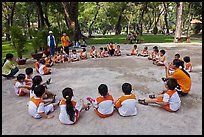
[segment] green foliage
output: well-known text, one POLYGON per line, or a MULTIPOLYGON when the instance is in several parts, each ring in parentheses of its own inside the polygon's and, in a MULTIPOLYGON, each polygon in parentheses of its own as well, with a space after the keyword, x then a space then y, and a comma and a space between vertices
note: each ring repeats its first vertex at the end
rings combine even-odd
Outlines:
POLYGON ((47 37, 46 39, 47 34, 47 30, 45 29, 38 29, 40 30, 34 29, 30 29, 30 35, 34 38, 31 40, 32 46, 33 48, 35 53, 37 53, 39 49, 47 49, 47 37))
POLYGON ((202 27, 202 24, 199 24, 197 23, 193 25, 192 28, 194 33, 197 34, 201 31, 202 27))
POLYGON ((158 29, 156 25, 153 30, 153 34, 157 34, 158 33, 158 29))
POLYGON ((11 40, 11 44, 15 49, 17 53, 17 56, 20 58, 22 58, 22 56, 24 49, 27 39, 27 36, 23 34, 23 33, 22 29, 18 26, 14 25, 15 26, 10 27, 11 40))

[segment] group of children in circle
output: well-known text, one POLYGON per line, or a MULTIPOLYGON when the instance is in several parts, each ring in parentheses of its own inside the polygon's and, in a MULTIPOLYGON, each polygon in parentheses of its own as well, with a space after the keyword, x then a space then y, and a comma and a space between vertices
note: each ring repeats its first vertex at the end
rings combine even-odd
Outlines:
MULTIPOLYGON (((90 97, 85 98, 90 102, 86 104, 83 99, 80 99, 80 103, 72 99, 74 95, 73 88, 67 87, 62 90, 62 95, 64 99, 57 101, 55 99, 56 94, 54 94, 48 90, 48 86, 51 82, 51 78, 45 81, 43 80, 41 75, 37 75, 33 77, 33 68, 25 68, 25 74, 20 73, 14 81, 14 86, 16 95, 20 96, 24 96, 29 93, 31 99, 28 103, 28 112, 32 117, 37 119, 42 118, 51 118, 55 116, 48 113, 55 111, 55 107, 59 106, 60 108, 59 121, 64 124, 73 124, 77 122, 81 113, 83 110, 88 111, 92 105, 96 114, 100 117, 105 118, 113 115, 114 110, 118 111, 119 115, 124 116, 133 116, 137 115, 136 99, 136 95, 132 93, 133 89, 131 83, 126 83, 122 84, 122 90, 124 94, 115 101, 110 92, 106 84, 99 84, 98 91, 100 95, 98 98, 94 99, 90 97)), ((181 102, 178 94, 175 89, 178 85, 177 81, 173 78, 169 78, 165 82, 166 91, 161 94, 157 96, 153 95, 149 95, 149 99, 141 100, 143 99, 138 99, 138 103, 146 105, 149 103, 155 103, 161 106, 168 111, 172 112, 176 112, 181 107, 181 102), (166 102, 163 101, 166 100, 166 102)), ((140 53, 138 52, 137 45, 134 46, 130 54, 126 55, 134 55, 139 56, 148 57, 148 59, 153 61, 153 64, 160 65, 165 65, 166 61, 165 50, 161 50, 158 54, 158 47, 154 46, 151 55, 148 54, 148 48, 144 46, 144 50, 140 53)), ((47 57, 48 60, 40 59, 39 63, 39 67, 36 67, 36 70, 39 74, 51 74, 51 70, 47 73, 46 72, 48 69, 45 68, 53 65, 48 61, 52 57, 47 57)), ((192 72, 192 65, 190 62, 190 57, 184 57, 185 64, 185 68, 188 72, 192 72)), ((111 51, 109 49, 108 54, 117 55, 121 55, 120 47, 118 44, 117 48, 111 51)), ((90 57, 95 58, 103 54, 98 54, 93 46, 90 52, 90 57)), ((176 54, 174 60, 182 60, 179 54, 176 54)), ((173 71, 170 66, 168 71, 173 71)), ((101 47, 99 53, 103 52, 101 47)), ((73 50, 74 54, 76 53, 76 50, 73 50)), ((55 59, 53 63, 57 63, 55 59)), ((56 57, 53 58, 56 59, 56 57)))

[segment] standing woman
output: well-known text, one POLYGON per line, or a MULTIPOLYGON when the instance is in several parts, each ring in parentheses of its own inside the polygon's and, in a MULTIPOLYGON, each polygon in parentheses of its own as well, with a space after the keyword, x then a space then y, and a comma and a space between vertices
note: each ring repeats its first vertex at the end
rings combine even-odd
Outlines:
POLYGON ((17 66, 16 67, 15 62, 13 54, 9 53, 5 55, 7 56, 6 57, 2 66, 2 76, 3 76, 9 79, 10 78, 14 78, 14 76, 19 70, 17 66))
POLYGON ((53 32, 51 31, 49 31, 49 36, 47 38, 47 42, 49 43, 47 43, 50 49, 50 55, 53 56, 54 56, 55 52, 55 48, 56 44, 55 37, 53 36, 53 32))
POLYGON ((190 76, 184 69, 184 65, 183 61, 182 61, 178 59, 174 59, 172 68, 175 70, 170 76, 170 74, 168 70, 169 70, 169 66, 167 66, 169 65, 165 66, 166 76, 167 79, 172 77, 172 78, 176 79, 176 80, 178 84, 177 89, 176 87, 177 92, 183 96, 187 95, 191 88, 192 81, 191 80, 190 76))
POLYGON ((70 38, 65 34, 67 33, 63 33, 63 36, 61 38, 62 45, 64 50, 66 53, 67 54, 69 55, 69 48, 70 44, 69 46, 70 40, 70 38))

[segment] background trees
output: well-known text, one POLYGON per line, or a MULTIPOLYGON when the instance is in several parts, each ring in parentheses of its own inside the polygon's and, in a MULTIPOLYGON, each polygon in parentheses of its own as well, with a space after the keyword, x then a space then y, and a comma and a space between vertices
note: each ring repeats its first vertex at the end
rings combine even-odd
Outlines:
POLYGON ((91 37, 93 34, 98 33, 104 34, 111 33, 116 35, 129 33, 131 31, 135 31, 141 35, 145 33, 159 34, 163 34, 167 35, 171 34, 175 35, 175 38, 180 36, 181 34, 186 35, 193 32, 198 33, 202 30, 201 24, 197 24, 192 26, 191 22, 193 19, 202 20, 202 2, 2 2, 2 35, 5 35, 7 40, 10 40, 10 27, 14 24, 20 26, 23 30, 23 32, 32 38, 29 34, 32 27, 39 30, 43 28, 47 30, 53 30, 58 31, 60 35, 64 32, 67 32, 73 40, 77 40, 87 36, 91 37))

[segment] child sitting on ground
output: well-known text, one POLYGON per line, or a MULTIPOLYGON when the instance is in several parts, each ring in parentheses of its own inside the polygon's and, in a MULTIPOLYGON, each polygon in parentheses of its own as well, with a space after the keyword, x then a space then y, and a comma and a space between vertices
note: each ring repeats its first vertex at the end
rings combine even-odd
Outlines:
POLYGON ((45 86, 45 96, 43 96, 47 98, 51 98, 54 99, 50 101, 54 101, 56 95, 49 91, 48 92, 47 85, 49 85, 50 84, 51 78, 47 79, 49 80, 43 81, 43 80, 41 76, 40 75, 36 75, 32 80, 33 85, 32 86, 30 92, 30 98, 31 98, 36 95, 34 93, 34 88, 39 85, 41 85, 45 86))
POLYGON ((88 97, 87 99, 92 105, 96 113, 99 117, 105 118, 113 115, 114 109, 114 100, 112 96, 108 93, 108 89, 107 85, 103 84, 101 84, 98 88, 99 93, 101 96, 97 98, 96 99, 96 100, 91 99, 93 98, 88 97))
POLYGON ((42 59, 40 61, 39 69, 39 73, 43 75, 46 75, 51 74, 51 69, 47 69, 46 64, 45 66, 45 61, 46 60, 42 59))
POLYGON ((141 53, 138 54, 138 56, 140 56, 147 57, 148 55, 148 47, 145 46, 141 53))
POLYGON ((150 54, 148 58, 149 60, 153 60, 154 57, 155 59, 156 54, 156 50, 158 50, 158 48, 159 47, 155 46, 154 45, 152 53, 150 54))
POLYGON ((121 56, 121 54, 120 45, 117 45, 117 47, 114 52, 114 56, 121 56))
POLYGON ((61 47, 60 50, 60 55, 62 55, 62 58, 63 62, 68 61, 69 61, 69 56, 65 51, 63 47, 61 47))
POLYGON ((108 51, 107 47, 104 47, 104 50, 102 54, 103 57, 109 57, 110 55, 108 51))
POLYGON ((83 110, 87 110, 85 111, 89 110, 89 105, 85 105, 83 100, 81 99, 80 98, 80 103, 73 100, 72 99, 73 95, 74 97, 73 90, 70 88, 65 88, 64 90, 63 88, 62 94, 64 99, 60 101, 59 106, 60 106, 60 110, 59 119, 61 123, 66 124, 74 124, 78 121, 80 114, 80 112, 83 110))
POLYGON ((173 61, 176 59, 178 59, 182 61, 182 58, 181 58, 179 53, 176 53, 172 62, 172 63, 167 64, 169 65, 169 72, 172 73, 174 72, 173 67, 173 61))
POLYGON ((25 95, 30 93, 31 86, 30 85, 26 85, 26 82, 30 82, 30 80, 26 80, 25 78, 25 74, 20 74, 22 73, 18 74, 17 78, 14 80, 14 86, 15 92, 17 96, 25 96, 25 95))
POLYGON ((107 46, 108 51, 110 56, 113 56, 114 55, 115 49, 116 48, 114 43, 113 45, 113 42, 110 42, 107 46))
POLYGON ((131 52, 131 55, 136 55, 137 56, 139 52, 138 53, 137 45, 134 45, 134 46, 131 52))
POLYGON ((154 62, 153 60, 153 64, 156 64, 158 66, 165 66, 167 58, 166 60, 165 51, 166 50, 160 50, 160 55, 159 59, 154 62))
POLYGON ((86 60, 87 58, 86 48, 82 48, 82 51, 80 53, 80 59, 82 60, 86 60))
POLYGON ((79 56, 76 51, 76 49, 73 49, 72 52, 71 56, 71 60, 72 62, 79 61, 79 56))
POLYGON ((56 55, 54 57, 54 63, 63 63, 64 61, 63 62, 63 57, 58 50, 57 52, 56 50, 56 55))
POLYGON ((184 59, 184 69, 188 72, 192 72, 192 63, 190 61, 190 57, 189 56, 185 56, 184 59))
POLYGON ((27 80, 26 85, 32 86, 32 78, 33 72, 33 68, 29 67, 25 69, 25 73, 26 73, 25 78, 26 82, 27 80))
POLYGON ((45 106, 43 99, 43 98, 45 94, 45 87, 43 85, 39 85, 34 88, 34 92, 35 96, 34 95, 28 103, 27 102, 28 108, 28 113, 34 118, 38 119, 43 117, 44 118, 52 118, 55 116, 53 115, 47 115, 50 113, 54 111, 55 107, 57 107, 59 103, 60 102, 50 104, 45 106))
POLYGON ((37 59, 36 63, 35 64, 35 68, 37 73, 39 73, 40 63, 40 59, 37 59))
POLYGON ((95 46, 92 46, 90 52, 90 58, 97 58, 97 49, 96 51, 95 46))
POLYGON ((46 67, 50 67, 54 65, 54 63, 51 57, 51 55, 47 55, 49 56, 45 57, 45 63, 46 67))
POLYGON ((101 48, 99 49, 97 57, 99 58, 103 58, 103 49, 104 51, 103 47, 99 47, 101 48))
POLYGON ((177 81, 173 78, 169 78, 166 83, 165 88, 166 86, 167 91, 163 94, 157 95, 159 96, 151 95, 150 94, 149 99, 139 99, 138 101, 140 104, 147 105, 150 103, 154 103, 155 105, 155 103, 159 105, 165 109, 166 110, 170 112, 175 112, 179 109, 181 105, 181 101, 179 96, 178 93, 175 88, 176 88, 178 84, 177 85, 177 81))
POLYGON ((124 83, 122 86, 122 90, 124 94, 124 95, 120 97, 116 102, 115 100, 115 106, 118 111, 118 113, 122 116, 133 116, 137 114, 136 101, 136 96, 130 92, 132 92, 132 85, 129 83, 124 83))

